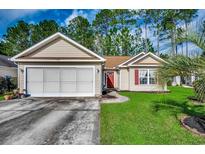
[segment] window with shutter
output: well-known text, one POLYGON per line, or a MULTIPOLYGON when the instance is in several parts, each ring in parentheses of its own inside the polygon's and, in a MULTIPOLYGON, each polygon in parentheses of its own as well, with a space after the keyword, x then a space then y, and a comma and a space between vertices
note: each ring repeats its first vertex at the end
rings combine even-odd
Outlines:
POLYGON ((137 68, 135 71, 135 85, 138 85, 139 83, 139 70, 137 68))

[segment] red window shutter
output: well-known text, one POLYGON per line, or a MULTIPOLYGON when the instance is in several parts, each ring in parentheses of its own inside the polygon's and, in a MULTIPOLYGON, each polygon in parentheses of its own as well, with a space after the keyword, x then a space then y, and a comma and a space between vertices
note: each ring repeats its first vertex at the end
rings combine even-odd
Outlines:
POLYGON ((138 85, 139 83, 139 70, 137 69, 135 69, 135 85, 138 85))

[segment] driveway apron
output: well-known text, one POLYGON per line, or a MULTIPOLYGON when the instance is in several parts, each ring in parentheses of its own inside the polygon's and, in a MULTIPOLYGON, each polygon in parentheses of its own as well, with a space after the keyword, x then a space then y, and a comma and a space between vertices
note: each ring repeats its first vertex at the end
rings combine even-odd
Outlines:
POLYGON ((99 100, 95 98, 27 98, 27 99, 4 101, 0 102, 0 144, 32 144, 30 145, 37 144, 99 144, 99 100))

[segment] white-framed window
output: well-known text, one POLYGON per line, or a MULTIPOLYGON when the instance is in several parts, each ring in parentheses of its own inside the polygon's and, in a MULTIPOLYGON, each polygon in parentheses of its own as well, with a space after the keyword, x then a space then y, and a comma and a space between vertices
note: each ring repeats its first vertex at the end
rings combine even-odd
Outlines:
POLYGON ((148 70, 140 70, 139 72, 139 76, 140 84, 144 84, 142 85, 147 84, 148 84, 148 70))
POLYGON ((156 84, 157 82, 156 74, 156 70, 149 70, 149 84, 156 84))
POLYGON ((138 82, 142 85, 144 85, 157 84, 156 71, 157 70, 149 69, 140 69, 139 72, 139 81, 141 82, 138 82))

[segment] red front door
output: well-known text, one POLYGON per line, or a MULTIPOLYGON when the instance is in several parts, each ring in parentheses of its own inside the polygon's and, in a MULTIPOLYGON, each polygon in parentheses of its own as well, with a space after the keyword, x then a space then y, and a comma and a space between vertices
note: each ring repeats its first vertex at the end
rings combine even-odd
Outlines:
POLYGON ((107 88, 114 88, 114 72, 106 72, 106 78, 107 84, 107 88))

